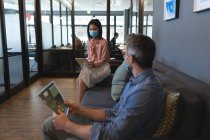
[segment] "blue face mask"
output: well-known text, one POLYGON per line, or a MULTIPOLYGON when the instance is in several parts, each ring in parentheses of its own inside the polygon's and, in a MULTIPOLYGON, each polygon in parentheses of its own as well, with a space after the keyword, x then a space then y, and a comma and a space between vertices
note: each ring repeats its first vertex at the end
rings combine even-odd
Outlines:
POLYGON ((98 35, 98 31, 89 31, 90 36, 92 36, 94 38, 98 35))

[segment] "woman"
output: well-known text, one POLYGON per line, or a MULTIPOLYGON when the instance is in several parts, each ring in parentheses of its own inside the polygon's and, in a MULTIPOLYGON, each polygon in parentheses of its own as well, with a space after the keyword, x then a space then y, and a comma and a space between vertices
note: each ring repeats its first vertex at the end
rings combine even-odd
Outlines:
POLYGON ((108 41, 102 38, 102 26, 99 20, 97 19, 92 19, 89 23, 87 29, 88 40, 87 42, 88 62, 87 67, 83 69, 82 70, 79 76, 79 101, 81 102, 82 99, 87 88, 90 88, 95 86, 95 84, 103 80, 110 75, 111 71, 109 63, 110 59, 109 53, 108 42, 108 41))

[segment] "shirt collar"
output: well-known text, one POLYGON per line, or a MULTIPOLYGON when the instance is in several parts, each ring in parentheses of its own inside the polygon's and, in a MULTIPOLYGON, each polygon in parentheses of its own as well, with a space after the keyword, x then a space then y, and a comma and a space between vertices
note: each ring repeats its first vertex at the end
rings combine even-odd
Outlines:
POLYGON ((131 83, 133 84, 137 84, 144 80, 148 77, 152 75, 153 75, 153 69, 151 68, 147 69, 144 70, 144 71, 140 73, 136 76, 132 78, 131 79, 131 83))

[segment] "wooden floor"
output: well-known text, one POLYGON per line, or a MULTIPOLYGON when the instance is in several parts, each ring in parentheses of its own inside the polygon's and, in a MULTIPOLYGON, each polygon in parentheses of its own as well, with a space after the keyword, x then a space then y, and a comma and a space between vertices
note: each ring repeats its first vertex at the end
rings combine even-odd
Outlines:
POLYGON ((78 100, 78 96, 76 93, 76 79, 74 78, 41 78, 38 80, 30 86, 24 89, 16 95, 12 97, 12 98, 1 104, 0 105, 0 140, 43 140, 41 131, 42 123, 48 116, 52 115, 52 114, 51 110, 41 101, 37 95, 37 92, 41 89, 51 81, 54 80, 60 89, 63 94, 65 99, 70 99, 75 102, 79 101, 78 100))

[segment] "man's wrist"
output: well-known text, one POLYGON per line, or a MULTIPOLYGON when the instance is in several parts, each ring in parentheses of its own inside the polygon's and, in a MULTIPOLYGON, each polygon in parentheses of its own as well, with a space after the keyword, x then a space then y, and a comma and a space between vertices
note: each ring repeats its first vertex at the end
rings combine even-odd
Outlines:
POLYGON ((84 110, 83 112, 84 107, 82 106, 80 106, 78 111, 78 115, 81 115, 81 117, 84 113, 83 114, 84 110))
POLYGON ((67 122, 64 127, 64 131, 67 133, 70 133, 71 127, 71 123, 73 122, 68 121, 67 122))

